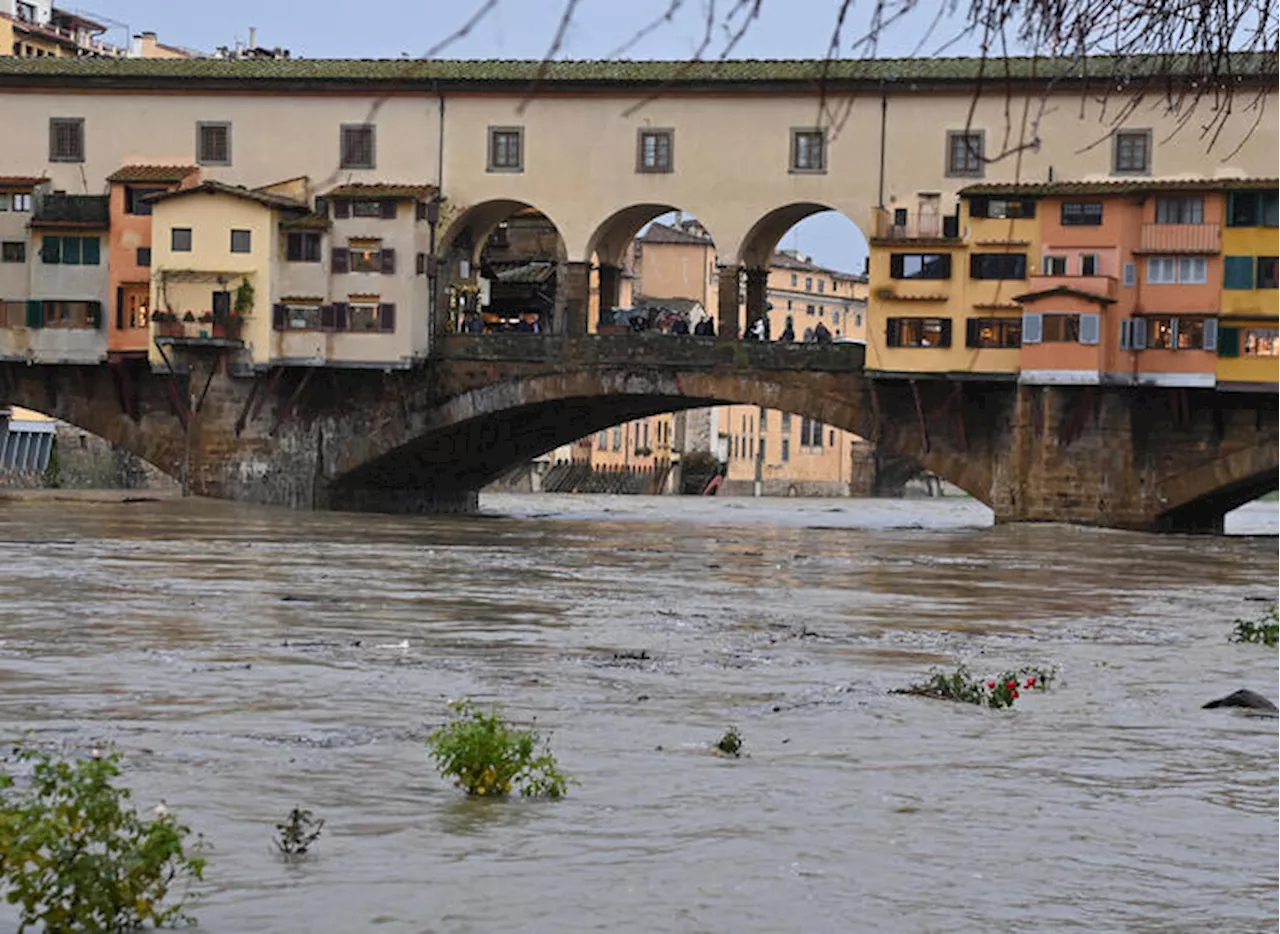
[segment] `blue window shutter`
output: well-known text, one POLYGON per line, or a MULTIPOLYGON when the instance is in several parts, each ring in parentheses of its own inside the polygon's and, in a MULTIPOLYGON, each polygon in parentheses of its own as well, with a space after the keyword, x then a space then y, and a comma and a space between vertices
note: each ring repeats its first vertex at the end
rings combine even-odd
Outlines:
MULTIPOLYGON (((43 301, 36 299, 29 299, 26 304, 26 326, 29 328, 38 328, 43 327, 44 321, 43 301)), ((47 242, 51 238, 45 238, 47 242)))
POLYGON ((1203 349, 1207 351, 1216 351, 1218 347, 1218 334, 1219 336, 1218 321, 1216 318, 1206 319, 1204 324, 1203 341, 1203 349))
POLYGON ((1022 344, 1037 344, 1042 341, 1043 317, 1040 313, 1027 312, 1023 314, 1022 335, 1022 344))
POLYGON ((1139 318, 1133 320, 1133 326, 1131 343, 1134 350, 1141 350, 1145 349, 1147 336, 1147 320, 1139 318))
POLYGON ((1080 332, 1079 343, 1083 344, 1094 345, 1098 344, 1100 339, 1100 314, 1081 314, 1080 319, 1080 332))
POLYGON ((1249 256, 1225 256, 1224 261, 1224 288, 1234 290, 1247 290, 1253 288, 1254 258, 1249 256))

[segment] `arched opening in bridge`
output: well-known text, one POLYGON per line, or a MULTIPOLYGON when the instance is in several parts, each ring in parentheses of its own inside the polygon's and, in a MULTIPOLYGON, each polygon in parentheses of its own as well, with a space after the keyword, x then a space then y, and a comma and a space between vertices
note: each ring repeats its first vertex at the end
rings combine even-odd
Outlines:
POLYGON ((116 447, 102 437, 34 410, 4 403, 0 399, 0 489, 21 490, 60 488, 78 489, 129 490, 147 489, 176 491, 177 485, 173 479, 139 458, 116 447))
POLYGON ((440 250, 442 282, 438 302, 445 331, 457 333, 499 333, 506 332, 549 333, 566 328, 566 307, 573 301, 574 278, 562 235, 552 219, 535 207, 522 201, 496 200, 475 205, 448 221, 440 250))

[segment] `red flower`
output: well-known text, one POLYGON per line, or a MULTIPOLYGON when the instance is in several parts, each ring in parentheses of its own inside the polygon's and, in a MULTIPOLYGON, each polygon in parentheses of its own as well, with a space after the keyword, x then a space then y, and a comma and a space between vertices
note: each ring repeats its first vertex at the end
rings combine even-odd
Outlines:
POLYGON ((993 679, 987 682, 988 689, 993 689, 996 687, 996 683, 993 679))
POLYGON ((1015 690, 1018 686, 1017 681, 1015 680, 1010 680, 1006 683, 1006 687, 1011 690, 1015 690))
POLYGON ((1018 691, 1015 689, 1014 691, 1013 689, 1011 696, 1013 699, 1017 699, 1020 696, 1018 691))
POLYGON ((1036 680, 1033 676, 1027 679, 1025 687, 1029 688, 1034 687, 1036 680))

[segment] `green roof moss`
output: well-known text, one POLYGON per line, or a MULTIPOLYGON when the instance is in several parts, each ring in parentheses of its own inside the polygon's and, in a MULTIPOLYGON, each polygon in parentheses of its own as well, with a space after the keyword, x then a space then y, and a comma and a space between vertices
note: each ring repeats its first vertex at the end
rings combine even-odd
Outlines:
MULTIPOLYGON (((813 84, 825 81, 835 84, 968 83, 984 78, 993 82, 1009 80, 1161 80, 1199 71, 1199 60, 1184 55, 1060 59, 1017 57, 1008 59, 946 58, 829 60, 737 60, 720 62, 636 61, 425 60, 301 59, 222 60, 209 58, 180 60, 34 57, 0 57, 0 84, 10 86, 74 82, 77 86, 114 85, 144 86, 179 83, 355 84, 398 85, 406 89, 436 88, 455 89, 473 85, 532 84, 603 86, 813 84)), ((1275 54, 1237 53, 1220 69, 1235 76, 1275 81, 1278 72, 1275 54)))

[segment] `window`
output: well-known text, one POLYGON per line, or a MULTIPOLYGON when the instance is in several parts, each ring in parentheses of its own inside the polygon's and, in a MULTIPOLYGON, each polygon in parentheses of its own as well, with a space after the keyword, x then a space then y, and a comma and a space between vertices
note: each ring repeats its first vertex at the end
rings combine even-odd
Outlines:
POLYGON ((1064 276, 1067 274, 1067 258, 1064 256, 1046 256, 1043 258, 1042 271, 1043 275, 1064 276))
POLYGON ((806 307, 806 316, 815 316, 816 312, 815 305, 809 303, 806 307))
POLYGON ((49 161, 54 162, 84 162, 84 118, 50 118, 49 126, 50 138, 50 152, 49 161))
POLYGON ((1016 348, 1021 346, 1022 322, 1020 318, 971 318, 966 321, 966 346, 972 348, 1016 348))
POLYGON ((25 211, 29 212, 31 209, 31 194, 15 192, 14 193, 0 192, 0 212, 6 212, 10 210, 17 212, 25 211))
POLYGON ((1276 289, 1278 285, 1277 257, 1257 257, 1256 264, 1257 268, 1256 283, 1255 287, 1259 289, 1276 289))
POLYGON ((1137 275, 1136 264, 1132 262, 1127 262, 1123 264, 1123 286, 1130 288, 1136 287, 1137 282, 1137 275))
POLYGON ((812 277, 806 277, 805 282, 805 291, 812 291, 813 285, 813 281, 812 277))
POLYGON ((332 272, 337 273, 372 273, 395 274, 395 250, 388 248, 383 248, 378 240, 370 243, 354 242, 345 248, 334 248, 331 260, 332 272))
POLYGON ((1204 349, 1205 337, 1205 318, 1178 318, 1177 323, 1176 349, 1204 349))
POLYGON ((361 218, 382 218, 390 214, 390 220, 395 218, 395 201, 388 202, 374 199, 362 199, 349 202, 349 209, 351 216, 361 218), (390 211, 385 208, 389 203, 390 211))
POLYGON ((375 169, 375 129, 373 124, 348 124, 340 126, 340 168, 345 169, 375 169))
POLYGON ((1160 224, 1202 224, 1204 216, 1204 199, 1200 196, 1160 197, 1156 202, 1155 223, 1160 224))
POLYGON ((1099 259, 1098 254, 1088 253, 1080 254, 1080 276, 1094 276, 1099 275, 1099 259))
POLYGON ((1183 257, 1153 257, 1148 260, 1148 284, 1204 284, 1207 280, 1207 261, 1205 257, 1183 257))
POLYGON ((792 129, 791 134, 791 172, 824 172, 826 168, 826 137, 823 129, 792 129))
POLYGON ((231 150, 230 146, 231 124, 227 122, 197 122, 196 163, 203 165, 231 165, 231 150))
POLYGON ((286 238, 286 261, 291 262, 321 262, 321 234, 313 231, 289 231, 286 238))
POLYGON ((790 433, 791 429, 792 417, 789 412, 783 412, 781 416, 781 429, 783 433, 790 433))
POLYGON ((951 278, 951 254, 901 254, 895 253, 890 255, 890 276, 896 279, 918 279, 945 280, 951 278))
POLYGON ((1081 330, 1081 314, 1058 314, 1048 313, 1043 315, 1041 338, 1042 342, 1067 342, 1076 343, 1080 342, 1081 330))
POLYGON ((522 143, 523 129, 519 127, 489 127, 488 172, 521 172, 523 168, 523 147, 522 143))
POLYGON ((46 264, 76 265, 100 265, 100 243, 98 237, 63 237, 46 235, 42 240, 41 259, 46 264))
POLYGON ((646 129, 638 131, 637 173, 668 173, 673 171, 673 131, 669 129, 654 130, 646 129))
POLYGON ((781 462, 789 462, 790 458, 790 440, 784 437, 781 441, 781 462))
POLYGON ((7 263, 26 263, 26 243, 23 241, 5 241, 0 247, 0 261, 7 263))
POLYGON ((1273 328, 1242 328, 1240 347, 1242 355, 1246 356, 1275 358, 1280 355, 1280 331, 1273 328))
POLYGON ((1026 255, 1007 253, 977 253, 970 256, 970 278, 991 280, 1004 279, 1026 279, 1026 255))
POLYGON ((100 316, 100 303, 93 301, 44 301, 39 309, 43 327, 58 328, 87 328, 96 327, 100 316))
POLYGON ((946 348, 951 346, 951 320, 942 318, 904 317, 886 319, 886 343, 889 347, 912 348, 946 348))
POLYGON ((1232 192, 1228 194, 1227 225, 1232 227, 1277 226, 1280 213, 1280 192, 1249 191, 1245 192, 1232 192))
POLYGON ((395 304, 384 303, 356 302, 345 306, 339 305, 338 308, 345 310, 345 315, 336 312, 337 318, 346 317, 346 330, 354 332, 391 332, 395 330, 395 304))
POLYGON ((984 197, 973 197, 969 203, 969 212, 971 217, 978 218, 1003 219, 1034 218, 1036 214, 1036 204, 1034 199, 1004 199, 984 197))
POLYGON ((235 253, 251 253, 251 231, 242 229, 232 229, 230 232, 230 252, 235 253))
POLYGON ((1120 130, 1114 134, 1113 163, 1113 174, 1147 174, 1151 171, 1150 156, 1151 131, 1147 130, 1120 130))
POLYGON ((142 267, 149 267, 151 264, 151 248, 147 247, 140 247, 136 249, 135 265, 142 267))
POLYGON ((602 451, 606 450, 608 442, 608 433, 607 429, 598 432, 597 439, 597 449, 602 451))
POLYGON ((946 175, 954 177, 981 177, 984 173, 984 135, 982 131, 947 131, 947 142, 946 175))
POLYGON ((171 228, 171 252, 190 252, 192 249, 192 228, 171 228))
POLYGON ((1101 202, 1063 202, 1061 206, 1061 226, 1101 226, 1103 218, 1103 206, 1101 202))
POLYGON ((1152 317, 1147 319, 1147 333, 1146 348, 1174 350, 1176 339, 1176 325, 1177 319, 1173 317, 1152 317))
POLYGON ((817 284, 817 289, 818 293, 824 293, 825 287, 825 281, 821 279, 818 279, 817 284))
POLYGON ((127 186, 124 193, 125 213, 132 215, 146 216, 152 214, 152 205, 144 199, 148 196, 162 192, 164 188, 142 188, 131 186, 127 186))
POLYGON ((801 421, 800 443, 801 447, 810 447, 823 448, 823 424, 805 417, 801 421))
POLYGON ((326 314, 323 308, 318 304, 285 304, 283 320, 286 330, 318 330, 333 326, 333 318, 332 313, 326 314))
POLYGON ((622 431, 621 426, 615 426, 612 430, 612 450, 616 452, 621 450, 622 438, 622 431))
POLYGON ((798 276, 796 273, 792 273, 790 277, 792 287, 797 287, 798 283, 798 276))

